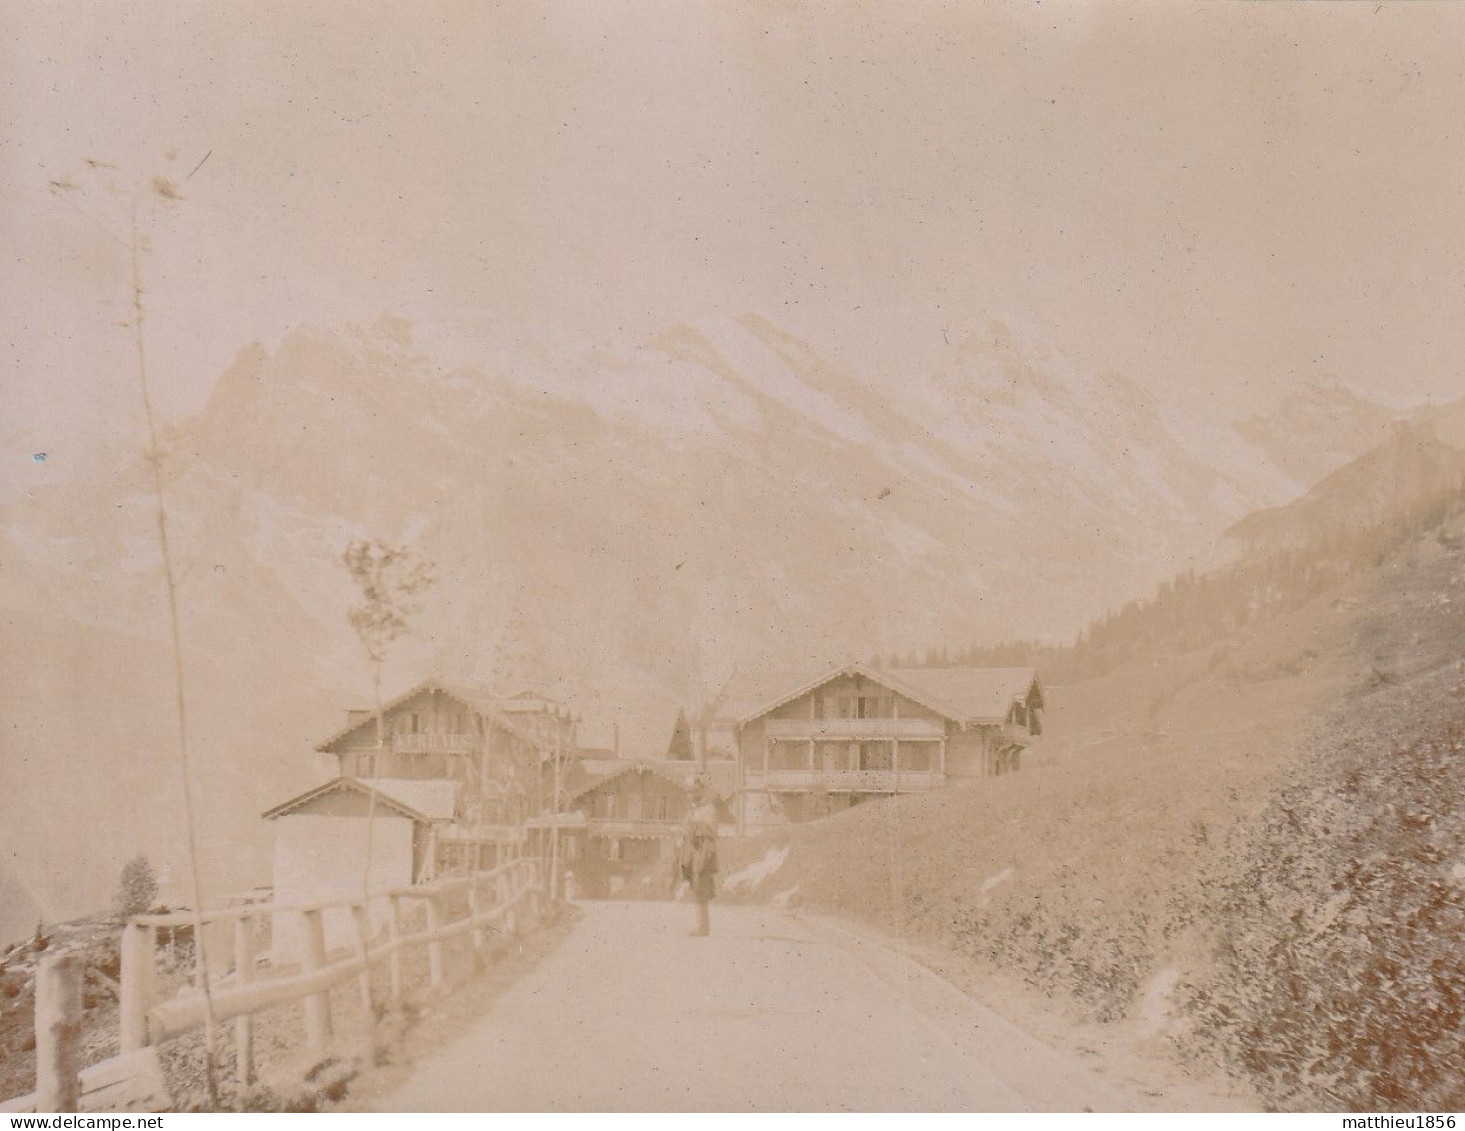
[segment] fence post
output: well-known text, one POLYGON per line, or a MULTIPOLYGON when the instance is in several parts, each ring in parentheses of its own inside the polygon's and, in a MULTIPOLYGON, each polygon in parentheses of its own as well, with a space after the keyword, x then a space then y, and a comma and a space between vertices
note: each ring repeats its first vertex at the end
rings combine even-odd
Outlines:
MULTIPOLYGON (((324 925, 322 912, 319 908, 302 911, 302 966, 307 973, 319 970, 325 963, 324 925)), ((328 991, 308 996, 304 1003, 308 1044, 313 1048, 319 1049, 325 1045, 331 1036, 332 1024, 328 991)))
POLYGON ((36 1112, 41 1113, 71 1113, 79 1111, 79 1048, 83 1009, 82 994, 83 957, 71 952, 48 958, 37 968, 35 988, 36 1089, 36 1112))
POLYGON ((149 1044, 148 1015, 152 1005, 156 932, 155 927, 129 922, 123 926, 120 944, 120 974, 121 982, 119 1007, 120 1037, 120 1051, 125 1052, 135 1051, 149 1044))
POLYGON ((400 1007, 403 1000, 403 961, 401 951, 402 924, 401 919, 401 897, 392 893, 390 900, 389 935, 392 947, 389 961, 391 1001, 394 1007, 400 1007))
POLYGON ((512 873, 518 869, 512 866, 496 878, 496 896, 501 935, 505 942, 513 933, 513 911, 510 905, 513 890, 512 873))
POLYGON ((356 933, 358 957, 362 964, 362 970, 359 976, 359 988, 363 1009, 368 1027, 373 1024, 373 1003, 371 989, 371 969, 369 951, 369 921, 366 903, 352 905, 351 910, 356 933))
POLYGON ((475 955, 481 956, 485 948, 486 934, 485 929, 481 921, 482 909, 480 895, 480 880, 475 876, 472 880, 468 893, 469 914, 473 924, 471 934, 475 955))
POLYGON ((425 898, 429 940, 427 945, 428 955, 430 989, 435 992, 443 988, 445 979, 443 942, 437 933, 442 927, 442 908, 439 895, 429 893, 425 898))
MULTIPOLYGON (((234 920, 234 961, 237 982, 242 986, 252 981, 255 971, 255 943, 252 918, 247 915, 242 915, 234 920)), ((247 1087, 253 1083, 253 1019, 251 1013, 242 1013, 235 1020, 237 1076, 240 1085, 247 1087)))

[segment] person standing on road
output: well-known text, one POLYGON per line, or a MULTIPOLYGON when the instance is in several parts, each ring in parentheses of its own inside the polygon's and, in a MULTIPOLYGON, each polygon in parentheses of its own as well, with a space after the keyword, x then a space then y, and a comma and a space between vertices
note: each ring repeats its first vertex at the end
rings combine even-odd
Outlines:
POLYGON ((715 897, 715 878, 718 867, 717 856, 717 811, 710 792, 702 782, 693 786, 690 797, 691 807, 683 832, 678 854, 678 873, 673 885, 682 880, 688 883, 692 897, 697 905, 696 928, 690 933, 695 937, 705 937, 710 934, 710 901, 715 897))

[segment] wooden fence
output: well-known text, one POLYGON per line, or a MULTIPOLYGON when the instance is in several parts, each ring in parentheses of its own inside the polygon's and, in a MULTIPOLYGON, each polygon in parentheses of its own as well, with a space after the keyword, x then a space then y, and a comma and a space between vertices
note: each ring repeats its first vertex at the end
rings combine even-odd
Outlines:
MULTIPOLYGON (((238 1077, 244 1085, 254 1082, 253 1023, 259 1011, 299 1001, 304 1003, 306 1043, 313 1048, 323 1048, 332 1037, 330 990, 353 978, 359 981, 364 1002, 371 1002, 370 972, 384 961, 389 967, 389 1002, 397 1006, 404 998, 403 954, 412 949, 426 948, 429 988, 439 992, 450 982, 447 941, 471 934, 475 954, 485 953, 491 933, 509 937, 538 920, 547 903, 541 860, 522 857, 485 872, 424 884, 373 891, 357 898, 290 904, 267 902, 204 910, 203 925, 233 924, 232 970, 225 978, 211 978, 210 1000, 216 1022, 234 1021, 238 1077), (296 927, 299 954, 284 964, 271 961, 263 954, 262 939, 277 942, 286 923, 296 927), (325 919, 329 911, 350 917, 352 944, 327 953, 325 919)), ((195 982, 166 999, 158 992, 157 957, 159 932, 193 928, 192 911, 136 916, 124 925, 121 942, 120 1063, 141 1063, 136 1054, 205 1024, 208 1008, 200 991, 202 948, 194 946, 195 982)), ((31 1094, 0 1105, 4 1111, 36 1110, 37 1097, 31 1094)), ((89 1070, 94 1074, 110 1065, 110 1061, 89 1070)), ((84 1092, 88 1073, 81 1073, 84 1092)))
MULTIPOLYGON (((440 990, 446 983, 445 941, 472 932, 475 950, 482 951, 492 930, 513 934, 521 923, 537 919, 545 899, 539 861, 524 857, 483 873, 369 893, 371 897, 295 904, 248 904, 204 912, 203 923, 233 922, 234 978, 214 986, 210 995, 216 1021, 235 1019, 240 1078, 252 1080, 252 1014, 297 1000, 305 1003, 306 1040, 313 1047, 323 1046, 331 1036, 329 989, 353 977, 361 980, 365 997, 371 967, 385 960, 390 968, 390 1000, 397 1005, 403 998, 402 955, 407 949, 426 947, 431 989, 440 990), (256 950, 261 933, 255 926, 265 924, 272 939, 287 916, 296 918, 301 943, 298 967, 269 968, 261 978, 256 950), (324 918, 334 908, 348 911, 357 928, 354 948, 331 959, 326 953, 324 918), (386 938, 375 937, 368 915, 371 904, 387 902, 386 938), (408 933, 405 906, 414 902, 425 908, 426 927, 408 933), (453 896, 466 896, 466 914, 451 918, 448 913, 453 896)), ((121 947, 121 1050, 125 1052, 164 1041, 204 1024, 208 1010, 201 993, 193 992, 159 1002, 153 993, 157 930, 192 926, 191 912, 134 917, 124 928, 121 947)))

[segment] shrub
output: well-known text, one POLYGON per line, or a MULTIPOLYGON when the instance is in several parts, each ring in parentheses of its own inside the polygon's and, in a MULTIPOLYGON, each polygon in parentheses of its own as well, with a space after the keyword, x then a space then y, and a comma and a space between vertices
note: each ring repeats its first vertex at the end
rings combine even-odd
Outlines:
POLYGON ((124 865, 120 878, 117 893, 114 901, 118 917, 123 919, 145 913, 155 902, 158 892, 158 886, 152 866, 144 855, 138 855, 124 865))
POLYGON ((1462 734, 1456 729, 1398 751, 1355 752, 1349 764, 1330 766, 1281 795, 1267 811, 1249 868, 1224 891, 1220 918, 1229 925, 1214 973, 1190 987, 1191 1005, 1201 1023, 1201 1037, 1258 1082, 1271 1104, 1288 1110, 1458 1110, 1465 1101, 1465 926, 1465 891, 1457 870, 1465 852, 1465 779, 1461 764, 1462 734))

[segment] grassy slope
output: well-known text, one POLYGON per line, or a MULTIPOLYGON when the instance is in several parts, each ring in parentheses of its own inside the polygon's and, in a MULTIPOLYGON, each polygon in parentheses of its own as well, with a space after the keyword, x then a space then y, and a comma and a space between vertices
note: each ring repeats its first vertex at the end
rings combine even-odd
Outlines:
POLYGON ((1465 521, 1457 519, 1438 536, 1426 537, 1390 562, 1353 625, 1353 648, 1368 671, 1310 732, 1309 750, 1248 833, 1244 853, 1216 891, 1214 959, 1182 990, 1191 1027, 1183 1046, 1203 1057, 1219 1053, 1232 1067, 1252 1077, 1275 1106, 1286 1109, 1459 1110, 1465 1102, 1465 757, 1465 521))
POLYGON ((1201 880, 1221 841, 1256 805, 1300 737, 1292 721, 1338 691, 1343 676, 1327 610, 1311 610, 1291 626, 1272 626, 1229 648, 1170 658, 1072 687, 1051 689, 1047 736, 1028 755, 1024 771, 958 791, 869 804, 825 821, 786 830, 745 846, 729 846, 724 873, 786 841, 793 849, 787 862, 752 894, 774 896, 796 889, 791 902, 863 918, 1019 969, 1041 990, 1073 996, 1103 1019, 1120 1015, 1164 954, 1180 945, 1202 897, 1201 880))
MULTIPOLYGON (((1276 855, 1274 798, 1307 773, 1336 797, 1343 764, 1322 754, 1343 742, 1369 765, 1445 724, 1436 710, 1381 708, 1414 694, 1438 704, 1441 672, 1452 667, 1460 627, 1441 613, 1463 611, 1438 602, 1459 571, 1461 554, 1431 537, 1291 616, 1200 652, 1170 657, 1052 692, 1049 733, 1021 773, 942 795, 871 804, 827 820, 727 848, 724 875, 786 843, 787 861, 749 893, 861 919, 951 953, 1018 972, 1033 988, 1080 1006, 1092 1019, 1113 1020, 1164 999, 1177 982, 1208 985, 1216 1002, 1217 978, 1256 979, 1259 967, 1236 960, 1218 975, 1216 956, 1235 929, 1236 885, 1258 867, 1258 853, 1276 855)), ((1187 1049, 1198 1056, 1216 1052, 1220 1025, 1189 1032, 1187 1049)), ((1249 1004, 1254 1034, 1288 1022, 1254 997, 1249 1004)), ((1331 886, 1336 854, 1320 844, 1313 851, 1331 886)), ((1264 1076, 1259 1081, 1272 1103, 1298 1097, 1264 1076)), ((1310 1102, 1347 1107, 1350 1097, 1312 1092, 1310 1102)), ((1237 1070, 1252 1070, 1234 1043, 1222 1053, 1237 1070)), ((1274 913, 1251 906, 1252 926, 1274 913)), ((1285 923, 1266 926, 1278 938, 1289 930, 1285 923)))

